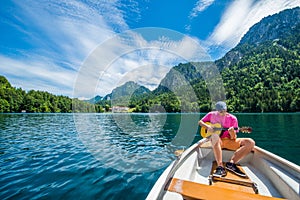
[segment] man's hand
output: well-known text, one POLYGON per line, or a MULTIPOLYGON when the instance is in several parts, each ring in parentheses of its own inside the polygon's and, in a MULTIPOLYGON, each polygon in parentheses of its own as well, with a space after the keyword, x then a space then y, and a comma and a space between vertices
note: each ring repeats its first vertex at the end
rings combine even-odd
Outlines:
POLYGON ((206 126, 207 132, 212 133, 214 132, 214 128, 212 126, 208 125, 206 126))
POLYGON ((230 134, 230 138, 232 139, 236 139, 237 136, 235 131, 234 128, 235 127, 230 127, 228 130, 230 134))

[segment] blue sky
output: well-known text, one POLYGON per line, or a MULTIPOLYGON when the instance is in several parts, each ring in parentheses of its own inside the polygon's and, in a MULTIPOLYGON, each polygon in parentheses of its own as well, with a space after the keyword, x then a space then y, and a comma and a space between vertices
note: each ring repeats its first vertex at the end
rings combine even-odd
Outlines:
POLYGON ((31 89, 45 91, 55 94, 83 98, 90 98, 96 95, 104 95, 110 93, 113 88, 127 81, 132 80, 144 85, 150 89, 154 89, 171 67, 181 62, 193 61, 214 60, 220 58, 228 51, 236 45, 249 28, 266 16, 277 13, 285 9, 300 6, 300 1, 296 0, 192 0, 185 1, 172 0, 98 0, 22 0, 7 0, 1 2, 0 11, 0 75, 4 75, 14 87, 20 87, 27 91, 31 89))

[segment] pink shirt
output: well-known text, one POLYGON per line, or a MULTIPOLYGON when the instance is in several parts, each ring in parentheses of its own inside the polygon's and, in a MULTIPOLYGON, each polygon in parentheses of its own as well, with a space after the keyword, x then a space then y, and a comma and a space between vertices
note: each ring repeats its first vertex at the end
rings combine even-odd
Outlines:
MULTIPOLYGON (((213 111, 208 113, 201 119, 204 122, 209 122, 213 124, 217 123, 221 124, 223 128, 228 128, 233 127, 238 128, 238 122, 237 118, 233 115, 227 112, 225 116, 221 116, 218 111, 213 111)), ((230 135, 228 131, 225 131, 221 137, 222 138, 230 138, 230 135)))

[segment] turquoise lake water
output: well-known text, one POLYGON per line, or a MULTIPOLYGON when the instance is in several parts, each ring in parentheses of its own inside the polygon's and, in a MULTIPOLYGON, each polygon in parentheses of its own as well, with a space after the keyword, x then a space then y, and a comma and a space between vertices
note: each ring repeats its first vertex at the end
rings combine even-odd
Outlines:
MULTIPOLYGON (((175 159, 174 150, 184 148, 201 139, 198 132, 197 121, 204 114, 77 114, 0 114, 0 199, 145 199, 156 180, 167 166, 175 159)), ((300 113, 291 114, 236 114, 240 126, 251 126, 254 131, 250 134, 239 133, 239 137, 251 137, 256 141, 256 145, 261 147, 299 165, 300 161, 300 133, 299 129, 300 113)))

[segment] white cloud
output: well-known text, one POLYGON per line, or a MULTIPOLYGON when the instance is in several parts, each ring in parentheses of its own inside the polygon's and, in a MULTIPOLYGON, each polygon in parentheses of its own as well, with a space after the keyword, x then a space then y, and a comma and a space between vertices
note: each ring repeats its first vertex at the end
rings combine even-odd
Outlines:
POLYGON ((76 0, 68 1, 34 1, 28 0, 26 1, 15 1, 16 7, 12 17, 16 20, 18 25, 12 24, 11 26, 18 31, 24 34, 24 40, 33 47, 25 51, 18 49, 20 55, 0 55, 0 71, 11 81, 12 85, 27 90, 33 89, 47 91, 55 94, 72 96, 73 86, 79 69, 85 58, 102 42, 113 36, 115 34, 111 25, 120 30, 128 28, 124 20, 121 12, 117 10, 119 2, 115 1, 96 2, 93 4, 86 4, 76 0), (103 18, 109 19, 109 23, 103 18))
MULTIPOLYGON (((36 1, 32 0, 18 1, 14 1, 17 6, 12 15, 18 23, 12 24, 12 28, 25 34, 24 39, 31 46, 26 51, 18 49, 21 55, 17 57, 0 55, 0 70, 14 86, 21 87, 26 90, 32 89, 45 90, 55 94, 61 94, 72 96, 73 88, 78 97, 92 97, 97 94, 104 95, 111 92, 111 90, 126 80, 135 80, 153 89, 164 76, 168 68, 174 66, 180 62, 191 61, 211 60, 196 38, 182 36, 178 39, 178 33, 167 30, 153 30, 145 34, 136 30, 127 35, 116 35, 117 31, 121 32, 129 29, 125 21, 124 11, 119 9, 124 6, 118 0, 106 1, 90 1, 86 3, 76 0, 63 0, 59 1, 51 0, 36 1), (157 34, 156 31, 161 31, 162 37, 151 39, 153 35, 157 34), (77 84, 78 77, 82 76, 80 88, 77 84), (88 70, 81 70, 88 66, 88 70)), ((220 22, 206 42, 207 46, 217 46, 225 51, 235 46, 250 27, 265 16, 300 5, 300 1, 282 0, 235 0, 226 10, 220 22)), ((190 20, 214 3, 214 0, 199 0, 190 14, 190 20)), ((134 2, 130 10, 139 15, 138 4, 134 2)))
MULTIPOLYGON (((38 51, 43 48, 43 53, 48 54, 53 57, 59 55, 58 59, 67 60, 71 63, 77 64, 83 60, 91 50, 95 48, 98 44, 113 35, 114 33, 110 27, 99 13, 90 6, 77 1, 48 1, 43 3, 39 1, 28 1, 27 3, 23 2, 19 2, 19 6, 21 10, 21 14, 19 15, 26 17, 26 23, 25 24, 32 28, 27 34, 31 44, 35 45, 38 51), (57 54, 53 56, 53 52, 57 52, 57 54)), ((112 14, 112 16, 117 17, 116 13, 112 14)), ((114 4, 106 6, 114 7, 114 4)), ((117 21, 121 26, 122 22, 117 21)))
POLYGON ((252 26, 263 18, 270 15, 274 14, 286 9, 295 7, 300 5, 300 1, 296 0, 262 0, 258 1, 250 0, 236 0, 228 7, 222 17, 222 19, 208 39, 207 42, 211 45, 216 45, 226 47, 224 48, 228 50, 238 44, 238 43, 242 37, 249 29, 252 26))
POLYGON ((192 10, 189 16, 190 19, 197 17, 199 13, 203 11, 208 8, 211 4, 213 4, 215 0, 198 0, 195 6, 192 10))
POLYGON ((47 91, 51 93, 69 95, 71 96, 72 92, 72 86, 74 82, 73 78, 77 72, 71 69, 66 69, 59 66, 53 64, 53 61, 49 60, 46 58, 38 56, 34 57, 31 61, 25 60, 17 60, 6 57, 0 56, 0 63, 6 63, 0 66, 3 75, 10 77, 9 81, 14 83, 13 86, 28 90, 35 89, 33 90, 47 91))
POLYGON ((122 84, 127 81, 135 81, 151 89, 158 85, 169 69, 173 66, 181 62, 210 60, 210 58, 205 52, 198 41, 194 38, 187 37, 175 31, 157 28, 146 28, 125 32, 112 38, 99 46, 87 59, 80 70, 78 78, 75 84, 74 96, 95 96, 95 94, 104 95, 110 93, 112 89, 122 84), (146 40, 148 33, 153 38, 150 40, 146 40))
POLYGON ((129 81, 133 81, 141 85, 145 85, 148 89, 153 90, 157 87, 161 80, 170 69, 170 67, 168 66, 148 65, 141 65, 139 66, 138 66, 132 70, 127 72, 127 73, 122 75, 117 81, 117 85, 119 86, 129 81))

